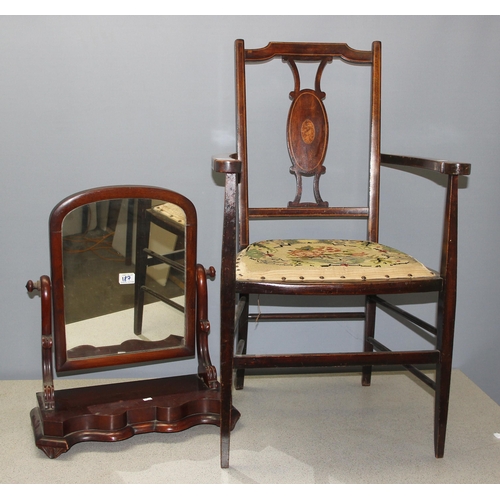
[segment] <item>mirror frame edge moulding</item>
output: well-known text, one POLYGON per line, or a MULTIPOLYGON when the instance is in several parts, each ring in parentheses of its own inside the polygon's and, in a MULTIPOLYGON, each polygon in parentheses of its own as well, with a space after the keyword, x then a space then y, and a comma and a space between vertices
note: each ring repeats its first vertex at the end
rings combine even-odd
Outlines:
POLYGON ((195 207, 191 201, 179 193, 163 188, 152 186, 126 185, 115 185, 87 189, 68 196, 56 205, 52 211, 49 219, 50 255, 52 282, 52 301, 56 372, 74 371, 133 364, 171 359, 179 359, 193 357, 195 353, 196 305, 197 216, 195 207), (184 210, 186 219, 185 238, 186 253, 185 258, 185 340, 183 346, 152 350, 138 351, 81 358, 68 358, 66 347, 66 332, 64 302, 63 258, 63 237, 62 230, 64 218, 74 209, 91 203, 108 200, 126 199, 129 198, 155 199, 174 203, 184 210))

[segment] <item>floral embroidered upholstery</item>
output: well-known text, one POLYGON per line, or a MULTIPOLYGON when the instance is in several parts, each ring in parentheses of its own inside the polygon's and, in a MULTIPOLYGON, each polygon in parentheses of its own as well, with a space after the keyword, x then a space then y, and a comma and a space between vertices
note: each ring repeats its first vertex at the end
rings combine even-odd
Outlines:
POLYGON ((347 281, 428 278, 436 274, 410 256, 390 247, 373 242, 354 240, 305 240, 288 239, 286 240, 269 240, 257 242, 250 245, 237 256, 236 280, 241 281, 273 281, 310 282, 347 281))

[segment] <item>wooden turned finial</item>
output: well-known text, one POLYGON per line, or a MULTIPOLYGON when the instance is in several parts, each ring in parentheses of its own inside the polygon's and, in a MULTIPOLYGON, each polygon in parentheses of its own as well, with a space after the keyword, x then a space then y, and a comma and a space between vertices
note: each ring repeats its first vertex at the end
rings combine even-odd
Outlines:
POLYGON ((28 292, 32 292, 35 290, 39 290, 40 288, 40 281, 33 282, 32 280, 29 280, 26 285, 26 288, 28 292))

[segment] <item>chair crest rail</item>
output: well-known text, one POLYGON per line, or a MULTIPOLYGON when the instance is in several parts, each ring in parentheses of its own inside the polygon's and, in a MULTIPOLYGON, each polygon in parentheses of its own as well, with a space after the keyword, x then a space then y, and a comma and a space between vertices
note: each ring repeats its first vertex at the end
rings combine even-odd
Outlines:
POLYGON ((298 60, 317 60, 328 56, 339 58, 349 63, 372 64, 372 52, 353 49, 344 43, 313 43, 305 45, 301 43, 287 42, 271 42, 264 47, 256 49, 246 49, 245 54, 247 61, 266 61, 278 57, 292 57, 298 60))

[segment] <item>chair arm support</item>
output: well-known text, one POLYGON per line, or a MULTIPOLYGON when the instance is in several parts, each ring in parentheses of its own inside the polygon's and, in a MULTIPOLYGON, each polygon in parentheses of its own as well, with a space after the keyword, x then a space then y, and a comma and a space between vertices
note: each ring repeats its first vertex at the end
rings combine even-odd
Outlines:
POLYGON ((450 175, 469 175, 471 170, 471 164, 467 163, 463 163, 451 162, 443 160, 438 160, 410 157, 397 155, 381 154, 381 164, 387 166, 398 166, 422 168, 423 169, 435 171, 439 173, 450 175))
POLYGON ((223 158, 215 157, 212 158, 213 170, 218 173, 229 174, 240 174, 242 167, 242 162, 236 158, 237 154, 233 154, 228 157, 223 158))

